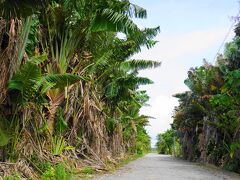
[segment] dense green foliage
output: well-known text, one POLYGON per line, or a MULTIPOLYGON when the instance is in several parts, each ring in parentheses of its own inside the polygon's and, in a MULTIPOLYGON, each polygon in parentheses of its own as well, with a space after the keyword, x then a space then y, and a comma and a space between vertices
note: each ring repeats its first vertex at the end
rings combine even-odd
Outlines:
POLYGON ((173 153, 174 143, 174 133, 172 129, 167 130, 166 132, 158 134, 157 139, 156 147, 158 152, 161 154, 171 154, 173 153))
POLYGON ((51 173, 59 170, 64 171, 60 165, 53 169, 44 169, 42 163, 58 164, 64 162, 70 167, 80 168, 83 164, 97 168, 106 168, 106 162, 113 162, 129 153, 136 153, 141 154, 150 150, 150 139, 144 128, 148 123, 148 117, 139 114, 140 109, 149 99, 145 91, 139 91, 138 86, 153 83, 150 79, 138 76, 139 70, 158 67, 160 63, 155 61, 147 60, 130 60, 132 56, 140 51, 143 46, 150 48, 157 43, 153 39, 159 31, 159 27, 141 29, 133 22, 131 18, 147 18, 146 10, 128 1, 114 0, 87 1, 83 0, 42 0, 34 1, 2 0, 0 4, 1 15, 0 22, 0 93, 0 159, 1 163, 0 168, 1 176, 10 175, 14 170, 18 171, 21 177, 39 178, 40 174, 47 178, 46 173, 51 173), (122 39, 118 37, 118 33, 123 33, 126 37, 122 39), (4 163, 9 161, 13 164, 4 163))
POLYGON ((182 146, 183 157, 190 160, 198 160, 204 162, 212 163, 219 166, 225 167, 240 173, 240 134, 239 107, 240 101, 239 97, 240 79, 240 38, 237 34, 231 43, 227 43, 224 54, 218 56, 216 65, 212 65, 205 62, 203 66, 190 69, 188 76, 184 83, 189 87, 190 91, 175 95, 179 100, 180 105, 175 109, 174 122, 173 127, 176 130, 182 146))
POLYGON ((177 157, 181 156, 181 147, 178 136, 177 135, 172 128, 170 129, 169 129, 163 133, 161 133, 157 135, 157 139, 156 148, 158 153, 161 154, 166 154, 173 155, 177 157))

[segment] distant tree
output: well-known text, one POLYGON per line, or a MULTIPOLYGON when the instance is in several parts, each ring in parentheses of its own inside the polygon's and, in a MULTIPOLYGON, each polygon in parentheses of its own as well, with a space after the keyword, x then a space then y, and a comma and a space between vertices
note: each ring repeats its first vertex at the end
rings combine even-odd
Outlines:
POLYGON ((173 153, 174 139, 174 133, 173 129, 170 129, 166 131, 166 132, 158 134, 157 137, 157 141, 156 146, 158 153, 163 154, 171 154, 173 153))

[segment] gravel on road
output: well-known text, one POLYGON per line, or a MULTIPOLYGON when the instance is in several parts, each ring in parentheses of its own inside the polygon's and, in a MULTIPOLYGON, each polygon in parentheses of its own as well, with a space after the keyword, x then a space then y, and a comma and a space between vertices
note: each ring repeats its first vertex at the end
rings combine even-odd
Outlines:
POLYGON ((208 167, 200 165, 196 163, 192 163, 182 160, 166 155, 160 155, 152 153, 144 157, 130 163, 111 174, 107 174, 100 176, 95 177, 95 180, 240 180, 240 175, 226 171, 216 168, 208 167))

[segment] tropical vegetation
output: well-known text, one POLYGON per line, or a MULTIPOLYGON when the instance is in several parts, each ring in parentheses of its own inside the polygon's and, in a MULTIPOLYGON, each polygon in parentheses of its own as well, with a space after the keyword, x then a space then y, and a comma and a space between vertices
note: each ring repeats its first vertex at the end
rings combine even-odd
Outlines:
POLYGON ((126 0, 101 0, 97 1, 89 0, 21 0, 0 0, 0 7, 0 87, 0 176, 5 177, 15 176, 20 178, 45 179, 65 179, 70 176, 66 175, 65 170, 76 169, 76 171, 86 166, 96 169, 105 170, 108 162, 115 162, 128 154, 141 154, 150 150, 150 139, 144 128, 148 123, 148 117, 139 113, 141 107, 145 105, 149 98, 145 91, 140 91, 139 86, 153 83, 150 79, 137 76, 140 70, 157 67, 161 65, 158 61, 131 59, 131 57, 140 51, 142 47, 152 48, 157 42, 153 40, 159 31, 159 27, 141 29, 134 23, 133 18, 147 18, 147 13, 145 9, 126 0), (121 39, 119 33, 125 36, 121 39))
POLYGON ((174 121, 172 127, 180 141, 182 149, 182 155, 184 159, 209 163, 235 171, 240 173, 240 130, 239 107, 240 101, 239 97, 240 79, 240 43, 239 24, 235 30, 236 35, 232 42, 227 43, 223 54, 218 55, 215 66, 205 61, 202 66, 189 69, 188 76, 184 83, 189 87, 189 91, 173 95, 179 99, 179 106, 175 108, 174 117, 174 121))

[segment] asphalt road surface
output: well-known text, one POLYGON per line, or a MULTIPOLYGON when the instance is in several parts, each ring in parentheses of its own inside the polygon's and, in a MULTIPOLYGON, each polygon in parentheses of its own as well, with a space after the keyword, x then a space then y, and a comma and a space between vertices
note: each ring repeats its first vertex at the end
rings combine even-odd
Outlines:
POLYGON ((171 156, 154 154, 149 154, 144 157, 132 162, 116 171, 111 174, 102 175, 102 176, 95 177, 95 180, 236 180, 240 180, 240 176, 234 173, 228 172, 220 169, 207 167, 206 166, 202 166, 196 163, 192 163, 185 161, 177 159, 171 156))

